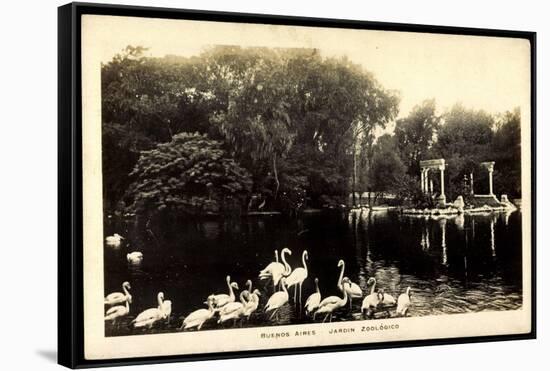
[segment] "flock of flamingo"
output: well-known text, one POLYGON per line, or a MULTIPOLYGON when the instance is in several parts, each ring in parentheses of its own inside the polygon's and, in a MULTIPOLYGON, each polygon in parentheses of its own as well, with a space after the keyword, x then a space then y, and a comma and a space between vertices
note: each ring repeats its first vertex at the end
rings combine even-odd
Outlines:
MULTIPOLYGON (((363 290, 344 275, 346 262, 339 260, 338 265, 340 272, 336 285, 342 296, 335 295, 322 298, 318 277, 314 279, 316 290, 307 299, 302 308, 302 286, 308 277, 308 253, 305 249, 302 254, 302 266, 292 269, 286 260, 286 255, 292 255, 291 249, 284 248, 279 255, 275 249, 275 260, 259 272, 258 278, 262 281, 272 281, 273 292, 263 307, 263 311, 269 318, 278 320, 279 310, 290 302, 289 290, 293 290, 293 303, 315 320, 317 316, 323 317, 322 322, 332 321, 333 313, 340 309, 346 309, 348 301, 351 312, 353 299, 362 299, 361 314, 369 319, 378 311, 384 311, 388 314, 395 307, 396 316, 406 316, 411 304, 411 288, 407 287, 406 291, 398 296, 397 300, 382 289, 376 290, 376 280, 373 276, 367 280, 368 293, 364 296, 363 290)), ((208 307, 196 310, 184 317, 180 330, 201 329, 204 324, 216 316, 218 325, 231 320, 236 325, 237 321, 250 320, 250 316, 259 309, 261 293, 259 289, 252 289, 252 281, 248 280, 246 284, 247 288, 239 293, 238 302, 234 291, 239 289, 239 285, 226 275, 227 293, 209 295, 203 303, 208 307)), ((115 324, 120 319, 129 315, 132 298, 130 291, 131 287, 129 282, 123 282, 121 292, 114 292, 105 297, 105 304, 108 308, 105 315, 105 321, 115 324)), ((131 323, 134 328, 150 328, 158 322, 171 320, 172 302, 164 299, 163 291, 157 294, 158 307, 143 310, 131 323)), ((132 263, 141 262, 143 255, 139 252, 134 252, 127 255, 128 261, 132 263)), ((116 235, 107 237, 107 244, 120 243, 123 236, 116 235)))

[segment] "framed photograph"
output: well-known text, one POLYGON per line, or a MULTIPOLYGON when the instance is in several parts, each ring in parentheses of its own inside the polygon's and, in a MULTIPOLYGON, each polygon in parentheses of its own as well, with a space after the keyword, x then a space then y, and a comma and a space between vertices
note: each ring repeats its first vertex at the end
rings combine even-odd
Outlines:
POLYGON ((535 338, 535 32, 528 32, 244 14, 172 9, 72 3, 59 9, 59 363, 71 368, 131 364, 535 338))

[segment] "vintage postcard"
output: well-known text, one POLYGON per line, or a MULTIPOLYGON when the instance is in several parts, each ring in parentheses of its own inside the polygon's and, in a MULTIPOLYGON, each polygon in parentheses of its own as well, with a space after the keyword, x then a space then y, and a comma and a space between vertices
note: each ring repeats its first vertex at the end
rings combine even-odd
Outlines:
POLYGON ((83 14, 81 21, 83 182, 84 358, 91 360, 269 350, 530 333, 532 329, 531 234, 531 43, 524 38, 417 32, 83 14))

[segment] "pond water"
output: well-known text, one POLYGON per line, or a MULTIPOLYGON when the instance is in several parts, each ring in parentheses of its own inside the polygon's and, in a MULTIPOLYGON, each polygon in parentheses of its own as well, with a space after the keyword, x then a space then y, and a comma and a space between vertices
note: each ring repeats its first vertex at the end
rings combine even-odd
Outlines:
MULTIPOLYGON (((129 315, 114 324, 106 323, 106 335, 110 336, 178 331, 184 316, 197 309, 206 307, 203 303, 210 293, 228 293, 225 278, 228 274, 243 290, 248 279, 261 290, 260 305, 249 321, 237 322, 236 327, 263 326, 313 322, 293 303, 291 291, 290 302, 281 309, 277 318, 269 319, 262 309, 273 291, 271 283, 258 280, 258 272, 274 259, 274 250, 289 247, 293 253, 287 259, 293 269, 301 265, 302 250, 309 251, 308 278, 303 285, 303 303, 314 290, 314 278, 318 277, 322 296, 341 295, 336 286, 339 274, 338 259, 345 260, 345 275, 367 292, 368 277, 376 277, 378 287, 397 298, 410 285, 412 292, 409 316, 420 316, 484 311, 520 309, 522 304, 522 281, 521 212, 439 218, 409 217, 393 212, 357 212, 344 213, 323 213, 292 219, 279 216, 250 217, 233 220, 216 219, 142 223, 114 218, 107 221, 105 227, 106 236, 117 232, 125 237, 120 247, 105 246, 105 294, 121 290, 122 281, 130 281, 132 298, 129 315), (160 290, 172 303, 172 314, 168 323, 160 322, 151 329, 134 329, 130 322, 140 311, 157 306, 156 295, 160 290), (126 253, 140 250, 145 257, 140 265, 128 265, 126 253)), ((350 311, 348 306, 335 312, 332 322, 361 319, 361 300, 355 298, 350 311)), ((234 327, 233 321, 218 325, 215 318, 205 323, 202 330, 234 327)), ((394 316, 396 310, 376 313, 374 318, 394 316)))

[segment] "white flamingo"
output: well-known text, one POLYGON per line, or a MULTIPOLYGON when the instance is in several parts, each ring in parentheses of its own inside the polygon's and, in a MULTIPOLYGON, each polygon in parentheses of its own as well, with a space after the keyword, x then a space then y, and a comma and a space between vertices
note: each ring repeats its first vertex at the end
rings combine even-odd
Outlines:
MULTIPOLYGON (((340 267, 340 272, 339 277, 337 283, 337 287, 342 291, 343 291, 342 286, 343 277, 345 266, 345 264, 343 260, 339 260, 338 265, 339 269, 340 267)), ((329 299, 332 300, 336 297, 334 296, 323 299, 320 303, 319 306, 323 306, 327 304, 328 304, 329 299)))
POLYGON ((285 278, 281 278, 282 287, 282 291, 279 291, 272 294, 264 308, 265 312, 273 311, 269 319, 271 320, 277 313, 277 321, 278 319, 278 313, 279 309, 287 303, 289 298, 288 292, 286 287, 285 278))
POLYGON ((246 301, 244 297, 245 292, 241 292, 240 297, 240 302, 231 302, 222 307, 219 311, 220 316, 217 323, 220 324, 232 319, 233 321, 233 325, 235 325, 237 320, 243 315, 245 307, 246 301))
POLYGON ((180 330, 185 330, 193 328, 200 330, 205 322, 212 318, 214 315, 215 311, 213 307, 214 299, 211 295, 204 303, 208 305, 208 309, 199 309, 191 313, 186 317, 184 319, 180 330))
POLYGON ((105 321, 110 321, 114 324, 118 318, 128 315, 130 310, 128 300, 127 302, 126 300, 125 305, 120 305, 114 306, 108 309, 105 316, 105 321))
POLYGON ((370 317, 381 303, 383 300, 383 294, 379 293, 380 292, 376 293, 371 290, 371 293, 364 298, 362 304, 361 309, 361 313, 366 315, 366 316, 370 317))
POLYGON ((299 291, 299 302, 301 307, 302 299, 302 287, 303 283, 307 278, 308 274, 308 270, 306 262, 308 259, 308 254, 307 250, 304 250, 302 256, 302 261, 303 267, 299 267, 293 270, 291 274, 285 279, 288 290, 289 289, 294 286, 294 302, 296 305, 296 299, 297 291, 299 291))
POLYGON ((249 320, 252 313, 257 310, 259 303, 259 298, 261 295, 259 290, 255 289, 249 296, 249 300, 246 302, 244 310, 243 317, 247 317, 247 320, 249 320))
POLYGON ((122 284, 122 286, 123 292, 117 292, 111 293, 106 296, 104 300, 104 304, 107 305, 111 306, 124 303, 126 301, 130 303, 132 302, 132 297, 129 292, 131 288, 130 283, 126 281, 122 284))
POLYGON ((245 284, 245 286, 248 288, 244 290, 240 293, 248 300, 248 297, 251 295, 252 291, 252 282, 251 280, 247 280, 245 284))
POLYGON ((275 261, 268 264, 264 269, 260 271, 259 276, 259 278, 269 278, 271 275, 273 270, 278 270, 276 269, 284 270, 284 266, 283 264, 279 262, 278 254, 278 250, 274 250, 275 260, 275 261))
POLYGON ((411 305, 410 296, 411 287, 407 287, 406 291, 407 292, 400 294, 397 300, 397 305, 396 314, 399 316, 406 316, 406 314, 410 305, 411 305))
POLYGON ((321 299, 321 296, 318 283, 319 282, 318 278, 315 278, 314 282, 315 282, 316 291, 307 298, 305 305, 305 311, 306 315, 307 315, 313 312, 319 307, 321 299))
POLYGON ((231 282, 230 275, 226 276, 226 282, 228 287, 229 293, 230 294, 221 294, 213 295, 214 303, 214 307, 216 308, 220 308, 226 305, 231 302, 235 302, 235 295, 233 289, 239 290, 239 285, 235 282, 231 282))
MULTIPOLYGON (((383 296, 383 300, 380 304, 384 306, 392 306, 396 304, 396 300, 395 299, 392 295, 384 293, 383 296)), ((376 278, 372 277, 366 282, 368 286, 370 282, 372 284, 370 293, 373 294, 375 291, 375 289, 377 282, 376 278)))
POLYGON ((127 261, 132 264, 138 264, 142 262, 143 258, 143 253, 142 253, 138 251, 133 251, 135 252, 128 253, 127 256, 127 261))
MULTIPOLYGON (((315 313, 314 318, 318 314, 326 314, 323 320, 324 323, 328 317, 331 323, 334 311, 346 305, 348 299, 348 295, 346 291, 342 289, 344 297, 342 298, 335 296, 331 296, 325 299, 320 303, 319 307, 315 313)), ((350 280, 344 277, 343 283, 346 283, 350 280)))
POLYGON ((348 277, 344 277, 342 287, 343 290, 347 292, 349 298, 350 310, 352 307, 352 300, 355 299, 359 299, 363 297, 363 293, 361 289, 357 284, 352 282, 348 277))
POLYGON ((271 278, 273 282, 274 291, 277 286, 280 282, 281 278, 287 276, 291 273, 291 269, 290 265, 286 262, 286 254, 292 255, 291 249, 285 248, 281 252, 281 259, 283 263, 276 262, 274 266, 269 265, 265 268, 272 267, 267 271, 261 271, 259 277, 262 281, 263 280, 271 278))
POLYGON ((122 240, 125 238, 123 237, 117 233, 115 233, 115 234, 111 236, 108 236, 104 239, 106 240, 106 244, 114 247, 118 247, 121 243, 121 239, 122 240))
POLYGON ((159 321, 165 319, 169 317, 170 313, 167 313, 167 309, 171 311, 171 305, 163 305, 164 301, 164 294, 160 291, 157 296, 158 306, 157 308, 150 308, 140 313, 132 322, 135 328, 148 327, 150 330, 154 324, 159 321))

